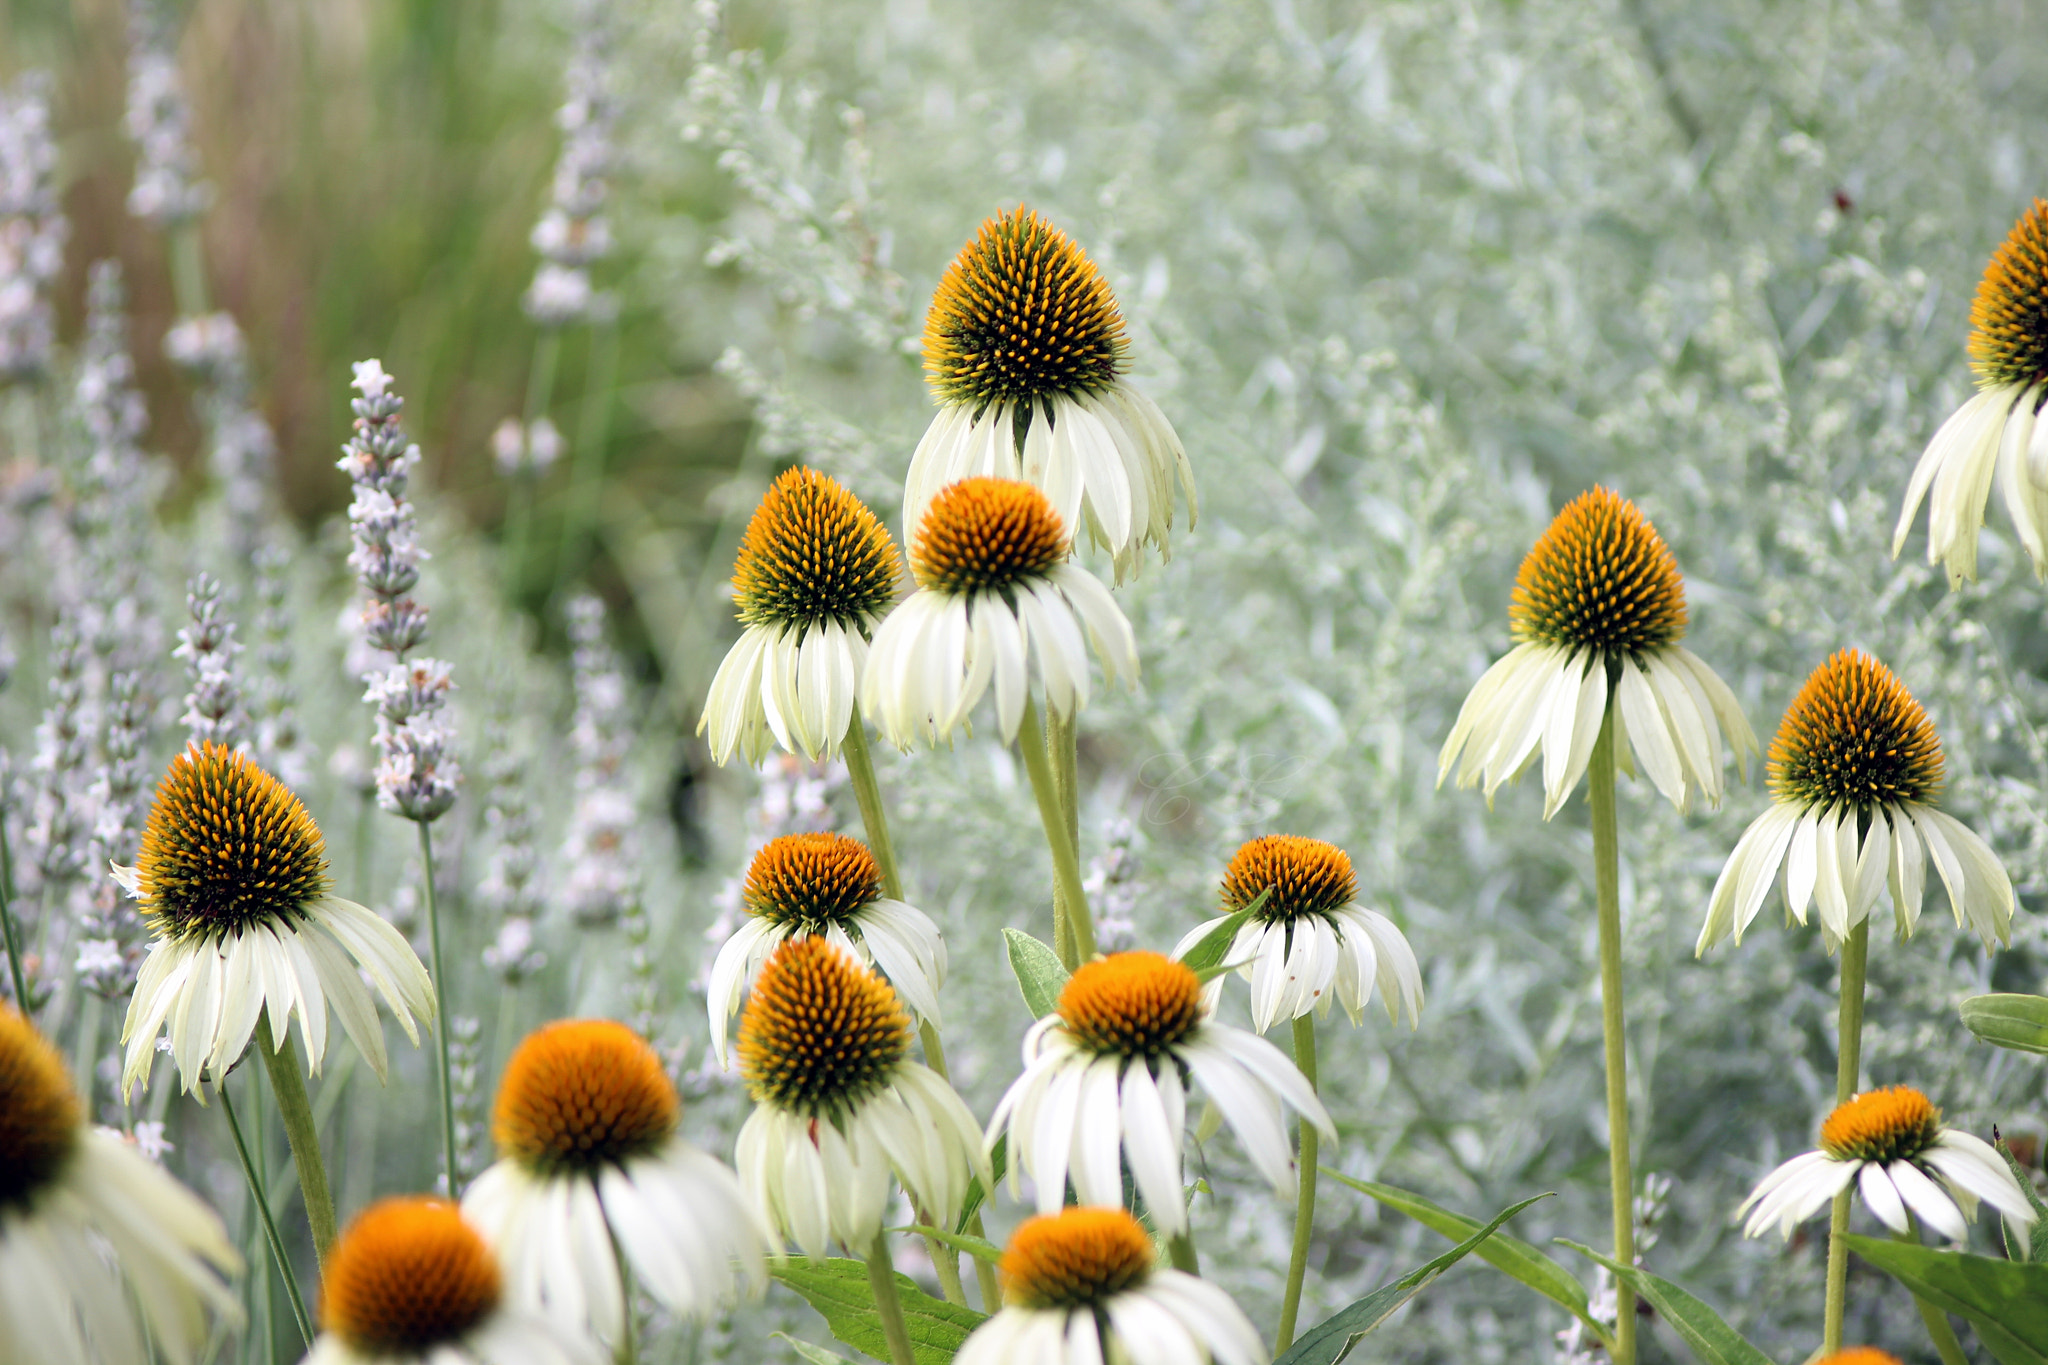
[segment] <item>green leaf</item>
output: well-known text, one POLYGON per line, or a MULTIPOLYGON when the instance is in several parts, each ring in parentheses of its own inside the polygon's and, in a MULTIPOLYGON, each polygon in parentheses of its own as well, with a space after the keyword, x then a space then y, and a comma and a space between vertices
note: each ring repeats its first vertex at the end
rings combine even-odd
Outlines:
POLYGON ((1712 1308, 1676 1284, 1635 1267, 1620 1264, 1586 1246, 1560 1238, 1560 1244, 1568 1246, 1609 1269, 1674 1328, 1699 1360, 1709 1365, 1773 1365, 1772 1360, 1728 1325, 1712 1308))
MULTIPOLYGON (((771 1277, 804 1297, 823 1317, 837 1339, 879 1360, 890 1361, 890 1354, 874 1302, 865 1262, 846 1258, 812 1259, 790 1258, 771 1266, 771 1277)), ((961 1344, 986 1315, 930 1297, 900 1272, 895 1278, 916 1365, 948 1365, 961 1344)))
POLYGON ((1930 1305, 1968 1319, 1986 1348, 2003 1365, 2048 1365, 2048 1266, 2009 1261, 1852 1234, 1846 1244, 1859 1256, 1888 1273, 1930 1305))
POLYGON ((1035 1020, 1056 1012, 1059 998, 1069 974, 1056 953, 1051 947, 1018 929, 1006 927, 1003 931, 1009 960, 1025 1001, 1035 1020))
POLYGON ((1259 893, 1251 902, 1218 923, 1179 959, 1206 981, 1224 970, 1224 959, 1239 930, 1263 905, 1270 895, 1270 888, 1259 893))
POLYGON ((1004 1250, 987 1239, 963 1233, 956 1233, 921 1224, 885 1229, 891 1233, 914 1234, 932 1239, 984 1261, 995 1262, 1000 1260, 1004 1250))
POLYGON ((1986 994, 1965 998, 1960 1007, 1961 1020, 1971 1032, 1984 1041, 2003 1048, 2048 1056, 2048 997, 2019 994, 1986 994))
POLYGON ((1503 1211, 1470 1238, 1400 1280, 1376 1290, 1303 1333, 1275 1365, 1336 1365, 1346 1357, 1358 1339, 1374 1330, 1448 1268, 1487 1240, 1503 1223, 1549 1194, 1528 1198, 1503 1211))
POLYGON ((845 1357, 815 1344, 792 1336, 787 1333, 777 1331, 770 1334, 771 1338, 780 1338, 789 1344, 801 1358, 813 1365, 851 1365, 845 1357))
MULTIPOLYGON (((1572 1313, 1605 1345, 1612 1347, 1610 1329, 1589 1316, 1587 1291, 1578 1279, 1537 1247, 1504 1233, 1497 1233, 1473 1252, 1481 1259, 1572 1313)), ((1322 1173, 1408 1216, 1453 1240, 1469 1237, 1482 1226, 1477 1220, 1445 1209, 1417 1194, 1387 1185, 1357 1179, 1323 1166, 1322 1173)))
MULTIPOLYGON (((988 1196, 988 1191, 984 1189, 978 1175, 973 1175, 970 1179, 954 1231, 965 1234, 970 1223, 988 1196)), ((997 1141, 990 1152, 993 1181, 998 1186, 1006 1175, 1008 1135, 1006 1131, 997 1141)))
POLYGON ((2020 1186, 2036 1217, 2036 1225, 2042 1229, 2044 1235, 2031 1237, 2026 1255, 2021 1254, 2014 1238, 2011 1220, 2001 1218, 2000 1224, 2009 1260, 2048 1264, 2048 1221, 2048 1208, 2035 1192, 2031 1173, 2012 1153, 2009 1146, 1994 1127, 1994 1148, 2006 1162, 2016 1182, 2020 1186))

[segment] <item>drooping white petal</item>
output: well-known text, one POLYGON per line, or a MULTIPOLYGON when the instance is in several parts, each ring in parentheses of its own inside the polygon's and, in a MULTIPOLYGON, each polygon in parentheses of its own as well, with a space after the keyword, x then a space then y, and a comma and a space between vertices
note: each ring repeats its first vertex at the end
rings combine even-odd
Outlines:
POLYGON ((1718 877, 1710 899, 1708 916, 1695 947, 1699 956, 1724 937, 1732 936, 1737 943, 1764 903, 1800 821, 1798 810, 1775 802, 1745 830, 1718 877))

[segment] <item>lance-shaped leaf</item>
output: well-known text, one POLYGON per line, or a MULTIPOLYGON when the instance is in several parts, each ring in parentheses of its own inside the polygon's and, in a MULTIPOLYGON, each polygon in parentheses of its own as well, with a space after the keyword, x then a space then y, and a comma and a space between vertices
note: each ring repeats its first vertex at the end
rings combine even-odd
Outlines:
POLYGON ((2014 1234, 2014 1225, 2010 1219, 2000 1218, 2008 1259, 2048 1264, 2048 1208, 2035 1192, 2031 1171, 2016 1158, 2008 1144, 1994 1127, 1994 1148, 2004 1160, 2025 1196, 2036 1218, 2036 1226, 2042 1234, 2030 1237, 2026 1249, 2021 1248, 2014 1234))
POLYGON ((1632 1266, 1623 1266, 1591 1248, 1560 1238, 1560 1244, 1568 1246, 1606 1267, 1674 1328, 1699 1360, 1709 1365, 1774 1365, 1770 1358, 1735 1331, 1712 1308, 1676 1284, 1632 1266))
POLYGON ((1058 1001, 1069 975, 1055 951, 1043 942, 1015 928, 1004 928, 1004 935, 1008 957, 1024 999, 1035 1020, 1056 1012, 1058 1001))
POLYGON ((1398 1281, 1384 1286, 1302 1333, 1276 1365, 1338 1365, 1361 1337, 1373 1331, 1444 1271, 1485 1242, 1506 1221, 1549 1194, 1539 1194, 1506 1209, 1465 1241, 1398 1281))
POLYGON ((2048 1365, 2048 1266, 2008 1261, 1896 1241, 1851 1235, 1846 1244, 1859 1256, 1888 1273, 1931 1306, 1967 1318, 1985 1347, 2001 1365, 2048 1365))
POLYGON ((2000 1047, 2030 1053, 2048 1055, 2048 996, 2000 993, 1967 997, 1960 1006, 1961 1018, 1967 1028, 1980 1039, 2000 1047))
MULTIPOLYGON (((1605 1347, 1612 1345, 1610 1328, 1589 1316, 1587 1292, 1579 1280, 1537 1247, 1500 1231, 1477 1247, 1473 1254, 1574 1314, 1605 1347)), ((1322 1172, 1339 1182, 1361 1192, 1455 1241, 1470 1236, 1482 1226, 1477 1220, 1445 1209, 1420 1195, 1388 1185, 1356 1179, 1324 1166, 1322 1172)))
POLYGON ((1226 957, 1239 931, 1259 910, 1271 894, 1270 888, 1262 891, 1250 902, 1218 923, 1179 958, 1205 982, 1238 964, 1225 962, 1226 957))
MULTIPOLYGON (((789 1258, 771 1266, 772 1278, 797 1292, 821 1314, 837 1339, 885 1363, 891 1357, 869 1282, 867 1266, 862 1261, 844 1258, 817 1259, 789 1258)), ((909 1278, 899 1273, 894 1277, 916 1365, 948 1365, 959 1347, 987 1315, 928 1296, 909 1278)))

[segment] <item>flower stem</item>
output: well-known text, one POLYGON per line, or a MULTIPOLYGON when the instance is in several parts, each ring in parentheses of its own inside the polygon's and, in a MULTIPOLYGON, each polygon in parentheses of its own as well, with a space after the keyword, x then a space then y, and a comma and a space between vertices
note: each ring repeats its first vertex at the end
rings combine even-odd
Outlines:
POLYGON ((636 1290, 632 1270, 614 1234, 612 1241, 616 1267, 620 1280, 623 1305, 621 1341, 615 1354, 615 1365, 637 1365, 637 1341, 635 1303, 636 1290))
MULTIPOLYGON (((959 1253, 931 1235, 925 1235, 926 1246, 940 1282, 943 1296, 947 1302, 964 1307, 969 1306, 958 1264, 959 1253)), ((917 1214, 917 1223, 923 1227, 938 1227, 937 1222, 920 1209, 917 1214)))
POLYGON ((461 1192, 457 1183, 456 1152, 448 1021, 443 964, 442 939, 436 901, 434 862, 429 822, 419 821, 418 827, 424 873, 426 917, 428 922, 432 974, 436 1008, 435 1031, 438 1047, 441 1120, 444 1160, 445 1189, 449 1199, 459 1198, 461 1192))
MULTIPOLYGON (((1944 1311, 1914 1292, 1915 1305, 1944 1365, 1968 1365, 1968 1360, 1944 1311)), ((1917 1222, 1909 1210, 1908 1215, 1909 1225, 1914 1231, 1894 1234, 1894 1240, 1917 1246, 1921 1243, 1917 1233, 1917 1222)))
POLYGON ((26 1017, 31 1010, 31 1001, 27 993, 21 958, 19 931, 12 909, 13 891, 12 862, 4 818, 0 818, 0 933, 4 933, 4 938, 16 1008, 26 1017))
POLYGON ((1176 1269, 1192 1275, 1200 1275, 1199 1259, 1191 1230, 1173 1235, 1168 1241, 1168 1251, 1171 1264, 1176 1269))
MULTIPOLYGON (((1615 1260, 1623 1266, 1633 1265, 1633 1188, 1630 1154, 1619 893, 1619 865, 1616 796, 1615 713, 1610 700, 1590 761, 1588 783, 1594 850, 1610 1158, 1610 1180, 1615 1260)), ((1617 1317, 1612 1358, 1614 1365, 1633 1365, 1635 1358, 1635 1295, 1627 1285, 1617 1282, 1617 1317)))
POLYGON ((264 1181, 254 1162, 231 1103, 228 1088, 223 1077, 218 1094, 268 1246, 284 1280, 295 1319, 306 1345, 311 1348, 314 1335, 292 1266, 273 1218, 264 1181))
POLYGON ((869 847, 881 874, 884 895, 891 900, 902 900, 902 886, 863 720, 857 712, 852 716, 843 745, 843 753, 861 816, 869 847))
POLYGON ((560 346, 559 330, 543 327, 536 336, 534 354, 530 364, 521 433, 524 448, 518 468, 512 474, 514 490, 507 540, 509 550, 508 585, 515 598, 524 579, 530 544, 532 509, 539 472, 532 467, 530 457, 533 429, 550 404, 560 346))
POLYGON ((886 1234, 878 1231, 866 1261, 872 1293, 894 1365, 916 1365, 899 1297, 886 1234))
MULTIPOLYGON (((1298 1124, 1298 1172, 1299 1186, 1293 1244, 1274 1350, 1275 1358, 1283 1355, 1293 1341, 1308 1254, 1312 1238, 1316 1194, 1319 1135, 1313 1124, 1303 1118, 1298 1124)), ((1294 1062, 1314 1090, 1318 1086, 1314 1012, 1293 1019, 1294 1062)))
POLYGON ((258 1042, 294 1160, 316 1256, 322 1268, 337 1231, 336 1216, 319 1142, 317 1126, 302 1078, 289 1049, 289 1033, 284 1040, 274 1040, 267 1018, 262 1025, 258 1042))
MULTIPOLYGON (((884 895, 891 899, 902 900, 902 885, 863 719, 856 713, 851 719, 842 750, 862 818, 867 841, 882 877, 884 895)), ((958 1253, 934 1239, 926 1239, 949 1301, 966 1304, 958 1269, 958 1253)), ((950 1082, 950 1074, 940 1034, 928 1021, 920 1021, 920 1036, 926 1063, 940 1078, 950 1082)), ((994 1312, 1000 1303, 1000 1290, 993 1268, 975 1257, 977 1277, 988 1312, 994 1312)), ((979 1211, 971 1217, 967 1230, 977 1237, 984 1233, 979 1211)))
POLYGON ((560 585, 570 556, 595 523, 617 370, 619 327, 616 318, 600 323, 593 329, 575 451, 568 517, 557 542, 550 582, 551 591, 560 585))
POLYGON ((1069 971, 1096 955, 1092 920, 1082 883, 1075 844, 1070 834, 1071 824, 1060 795, 1058 776, 1054 770, 1034 699, 1026 699, 1018 743, 1036 796, 1042 823, 1053 858, 1057 893, 1055 900, 1055 945, 1069 971))
MULTIPOLYGON (((1855 925, 1842 945, 1836 1104, 1846 1103, 1855 1094, 1860 1076, 1860 1045, 1864 1000, 1869 928, 1868 918, 1855 925)), ((1824 1351, 1831 1354, 1841 1349, 1846 1301, 1847 1246, 1846 1241, 1853 1188, 1845 1188, 1834 1200, 1831 1215, 1824 1316, 1824 1351)))
MULTIPOLYGON (((1078 864, 1078 820, 1077 727, 1075 715, 1049 714, 1046 720, 1047 750, 1062 809, 1066 814, 1067 837, 1075 849, 1078 864)), ((1056 949, 1063 954, 1072 950, 1072 945, 1060 939, 1061 926, 1066 926, 1065 933, 1071 935, 1071 915, 1060 888, 1055 885, 1056 949)))

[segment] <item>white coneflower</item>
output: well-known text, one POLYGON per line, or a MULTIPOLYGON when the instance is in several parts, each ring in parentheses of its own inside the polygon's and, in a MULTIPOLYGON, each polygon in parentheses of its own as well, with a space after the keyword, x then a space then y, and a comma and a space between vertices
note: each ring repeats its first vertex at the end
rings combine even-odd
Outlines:
POLYGON ((303 1365, 601 1365, 609 1356, 589 1336, 567 1333, 548 1320, 507 1304, 498 1261, 489 1245, 454 1204, 436 1198, 398 1197, 381 1200, 359 1214, 329 1251, 322 1270, 320 1307, 321 1331, 303 1365))
POLYGON ((1703 952, 1724 937, 1739 937, 1759 911, 1782 867, 1786 911, 1803 924, 1812 903, 1831 944, 1843 939, 1870 913, 1880 890, 1889 886, 1899 935, 1910 936, 1919 918, 1929 858, 1946 888, 1957 925, 1970 927, 1987 944, 2008 941, 2015 893, 1997 857, 1977 834, 1933 805, 1942 783, 1943 757, 1939 739, 1923 709, 1885 665, 1861 651, 1843 650, 1813 672, 1787 711, 1771 747, 1768 771, 1773 803, 1746 830, 1718 877, 1696 951, 1703 952))
POLYGON ((511 1303, 614 1345, 622 1340, 629 1310, 619 1261, 630 1266, 636 1284, 669 1311, 685 1317, 705 1317, 743 1290, 762 1284, 767 1234, 731 1170, 677 1135, 681 1101, 653 1048, 625 1025, 607 1020, 557 1021, 528 1036, 507 1062, 495 1105, 493 1133, 501 1158, 478 1178, 463 1197, 463 1212, 498 1250, 511 1303))
POLYGON ((1291 1179, 1293 1150, 1284 1130, 1283 1102, 1334 1143, 1336 1135, 1331 1119, 1296 1066, 1272 1044, 1251 1033, 1216 1023, 1198 975, 1182 962, 1138 950, 1096 959, 1076 968, 1060 995, 1057 1012, 1036 1022, 1023 1043, 1025 1070, 1000 1101, 985 1138, 990 1149, 1007 1129, 1013 1191, 1026 1173, 1034 1179, 1041 1214, 1059 1209, 1069 1179, 1082 1204, 1122 1205, 1125 1162, 1156 1226, 1170 1237, 1186 1230, 1182 1152, 1186 1112, 1186 1076, 1201 1088, 1239 1138, 1254 1166, 1281 1192, 1291 1179))
POLYGON ((1267 893, 1262 906, 1237 932, 1225 956, 1250 983, 1254 1030, 1263 1034, 1281 1019, 1326 1014, 1334 998, 1356 1025, 1376 983, 1392 1022, 1405 1010, 1412 1028, 1418 1025, 1424 990, 1417 960, 1399 928, 1384 915, 1356 904, 1357 885, 1348 854, 1325 841, 1279 834, 1248 840, 1233 856, 1222 883, 1223 915, 1192 929, 1173 950, 1177 959, 1228 917, 1267 893))
POLYGON ((386 1049, 366 974, 415 1046, 419 1040, 413 1016, 433 1020, 436 1006, 427 973, 402 936, 373 912, 332 894, 321 834, 297 797, 241 754, 210 743, 179 754, 157 789, 134 868, 115 868, 116 879, 137 899, 154 934, 121 1035, 128 1049, 121 1090, 147 1079, 160 1029, 169 1024, 170 1050, 187 1092, 209 1077, 217 1082, 242 1054, 266 1012, 271 1036, 281 1050, 295 1014, 310 1073, 319 1071, 326 1047, 330 1009, 381 1080, 387 1072, 386 1049))
POLYGON ((237 1298, 222 1276, 238 1273, 241 1264, 216 1214, 112 1130, 88 1127, 63 1058, 17 1010, 0 1004, 0 1358, 17 1365, 146 1365, 159 1354, 177 1365, 191 1365, 205 1339, 208 1310, 231 1323, 242 1318, 237 1298))
POLYGON ((68 224, 62 212, 57 177, 57 148, 50 129, 48 81, 44 72, 29 72, 18 78, 11 90, 0 88, 0 385, 44 375, 50 365, 55 329, 49 286, 62 268, 68 224))
POLYGON ((1138 549, 1148 543, 1167 556, 1178 488, 1194 525, 1196 502, 1192 471, 1178 436, 1158 406, 1126 379, 1126 328, 1109 284, 1078 244, 1022 205, 989 218, 942 275, 927 314, 924 338, 925 369, 940 410, 915 451, 907 476, 902 525, 908 534, 943 487, 973 476, 1022 478, 1045 490, 1064 527, 1082 528, 1112 553, 1119 581, 1137 563, 1138 549))
POLYGON ((948 964, 944 938, 929 917, 911 905, 882 896, 882 872, 865 844, 834 833, 803 833, 773 838, 752 860, 740 895, 746 919, 718 951, 706 992, 714 1053, 724 1058, 728 1020, 738 1010, 742 994, 773 950, 789 938, 819 936, 880 969, 918 1017, 939 1026, 938 994, 948 964))
POLYGON ((741 1024, 738 1055, 755 1108, 737 1139, 736 1163, 742 1184, 778 1234, 792 1240, 809 1256, 823 1256, 834 1240, 864 1256, 882 1231, 892 1169, 918 1209, 945 1227, 957 1218, 971 1175, 990 1188, 994 1178, 973 1116, 945 1079, 908 1058, 913 1028, 890 984, 822 937, 790 939, 773 952, 757 978, 741 1024))
POLYGON ((1974 299, 1968 350, 1978 389, 1937 431, 1912 474, 1894 535, 1892 555, 1900 554, 1921 501, 1929 497, 1928 561, 1943 563, 1952 589, 1975 577, 1979 537, 1992 484, 1996 482, 2038 577, 2048 577, 2048 422, 2040 421, 2040 410, 2048 400, 2048 200, 2036 199, 1988 263, 1974 299))
POLYGON ((813 760, 836 758, 850 726, 871 635, 894 600, 900 565, 894 542, 871 511, 834 478, 799 466, 776 478, 748 525, 737 556, 732 583, 736 613, 744 629, 715 674, 697 732, 709 730, 712 755, 722 766, 736 752, 758 765, 774 745, 813 760))
POLYGON ((1998 1210, 2014 1233, 2024 1256, 2036 1216, 2031 1202, 1996 1149, 1975 1136, 1941 1124, 1941 1113, 1921 1091, 1902 1085, 1866 1092, 1835 1108, 1821 1126, 1820 1147, 1784 1163, 1764 1178, 1743 1203, 1746 1236, 1756 1237, 1775 1223, 1788 1238, 1794 1225, 1820 1211, 1854 1183, 1870 1211, 1896 1233, 1909 1233, 1914 1217, 1949 1241, 1962 1242, 1980 1199, 1998 1210))
POLYGON ((1006 1304, 976 1328, 954 1356, 958 1365, 1099 1365, 1105 1361, 1143 1362, 1151 1365, 1263 1365, 1270 1357, 1255 1328, 1225 1291, 1190 1274, 1158 1265, 1153 1243, 1137 1220, 1120 1208, 1074 1207, 1025 1220, 1012 1235, 998 1267, 1006 1304))
POLYGON ((1484 673, 1467 698, 1440 754, 1438 784, 1456 767, 1459 787, 1483 782, 1489 803, 1500 785, 1517 777, 1542 754, 1546 820, 1557 812, 1586 769, 1613 691, 1616 755, 1626 765, 1628 752, 1681 813, 1700 795, 1712 806, 1721 800, 1724 728, 1742 773, 1758 744, 1732 692, 1705 663, 1679 644, 1688 625, 1683 582, 1664 541, 1632 502, 1598 486, 1565 505, 1520 566, 1510 608, 1511 631, 1518 644, 1484 673))
POLYGON ((898 747, 948 740, 993 685, 1003 743, 1013 743, 1035 684, 1048 712, 1066 717, 1086 705, 1090 695, 1088 652, 1091 644, 1109 680, 1135 683, 1139 668, 1134 634, 1105 586, 1070 560, 1067 527, 1044 493, 1026 482, 977 476, 942 489, 923 511, 910 559, 919 590, 895 608, 877 631, 861 682, 862 709, 898 747))

